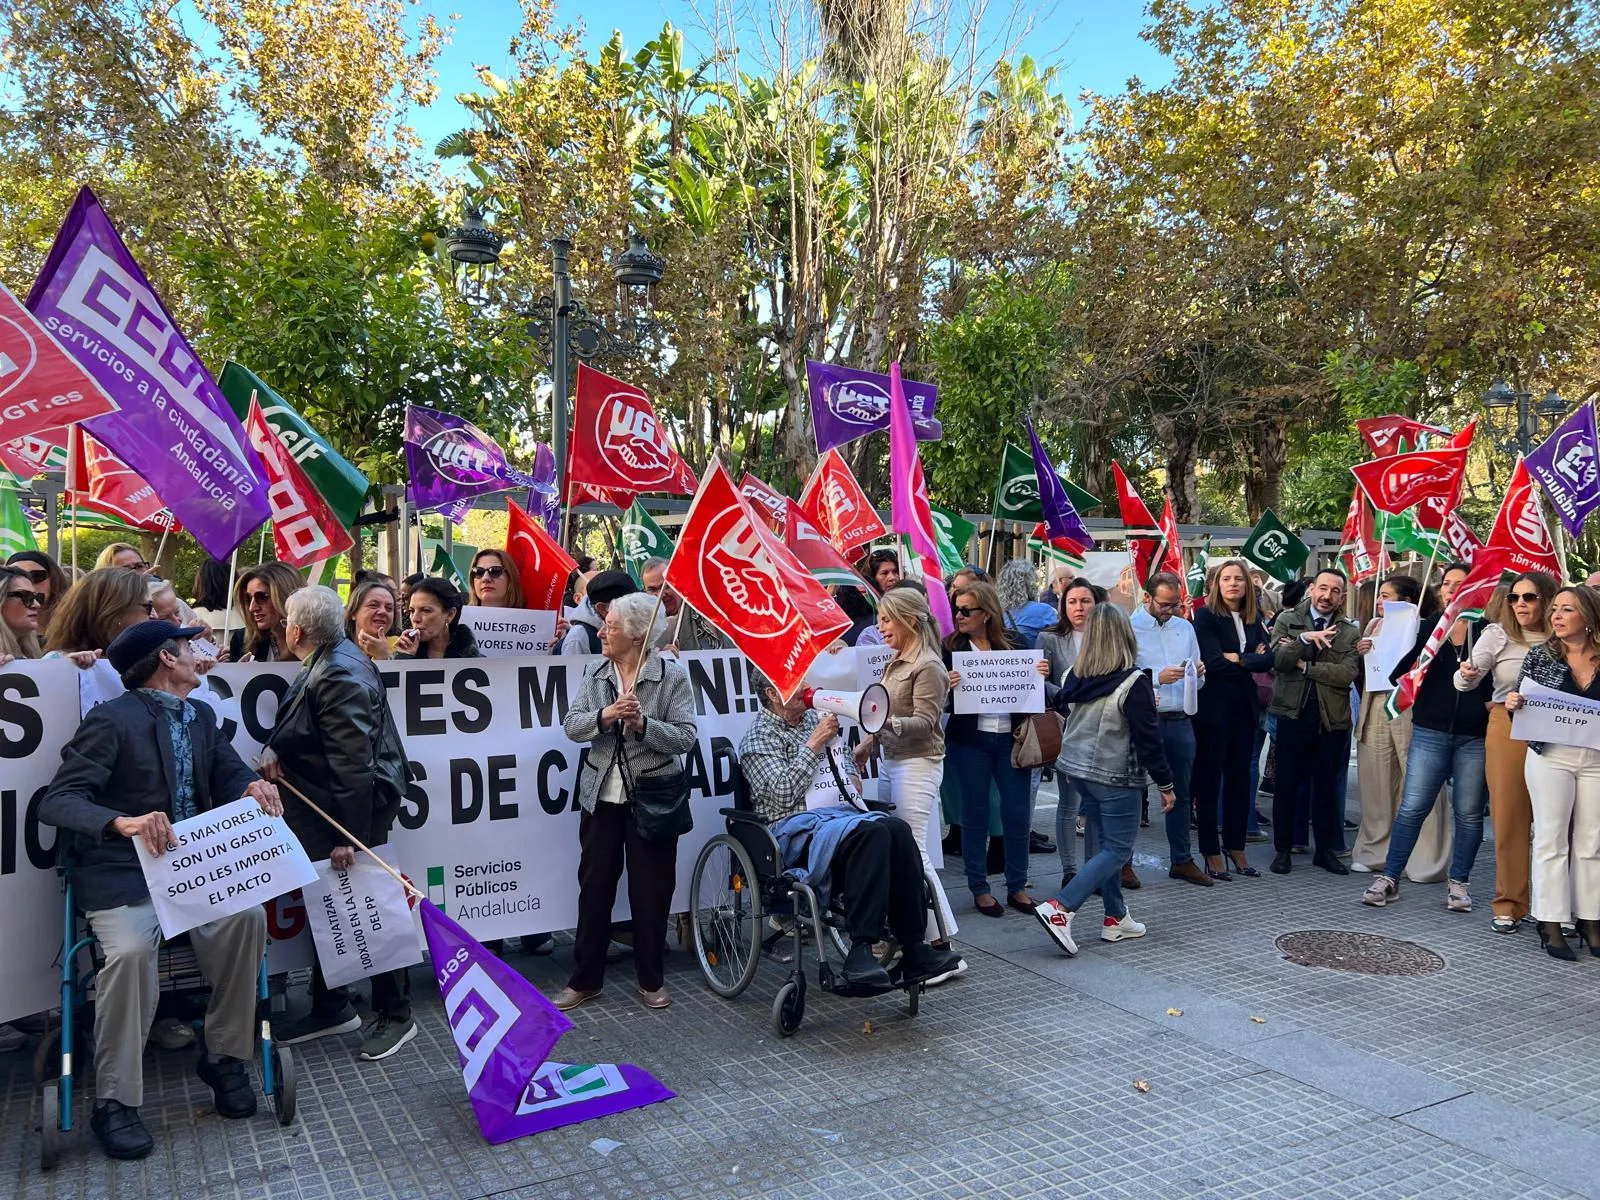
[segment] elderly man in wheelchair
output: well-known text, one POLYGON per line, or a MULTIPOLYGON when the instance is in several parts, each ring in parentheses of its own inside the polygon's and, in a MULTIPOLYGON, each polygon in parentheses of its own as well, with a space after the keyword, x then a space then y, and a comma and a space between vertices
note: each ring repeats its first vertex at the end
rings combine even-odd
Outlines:
POLYGON ((870 810, 862 798, 854 763, 844 749, 836 716, 811 711, 800 693, 785 703, 774 686, 752 668, 750 674, 763 706, 740 745, 740 763, 756 813, 767 822, 782 854, 784 868, 813 886, 822 904, 843 912, 851 946, 843 966, 843 982, 851 994, 869 995, 889 990, 895 983, 873 951, 886 932, 903 948, 899 966, 904 984, 936 983, 958 971, 962 962, 955 952, 938 950, 926 943, 927 894, 920 852, 908 823, 886 812, 870 810))

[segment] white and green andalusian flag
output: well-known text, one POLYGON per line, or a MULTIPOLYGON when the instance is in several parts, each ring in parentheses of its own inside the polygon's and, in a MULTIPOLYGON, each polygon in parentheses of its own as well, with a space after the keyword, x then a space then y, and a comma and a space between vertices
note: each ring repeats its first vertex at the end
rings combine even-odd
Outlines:
POLYGON ((8 484, 0 484, 0 553, 8 556, 24 550, 37 550, 38 546, 32 529, 23 511, 16 489, 8 484))
POLYGON ((1265 511, 1246 539, 1241 549, 1242 556, 1259 567, 1274 579, 1284 583, 1292 582, 1310 556, 1310 550, 1270 509, 1265 511))
POLYGON ((617 556, 637 585, 643 586, 642 572, 644 563, 652 557, 670 558, 674 545, 664 530, 636 500, 623 514, 616 549, 617 556))

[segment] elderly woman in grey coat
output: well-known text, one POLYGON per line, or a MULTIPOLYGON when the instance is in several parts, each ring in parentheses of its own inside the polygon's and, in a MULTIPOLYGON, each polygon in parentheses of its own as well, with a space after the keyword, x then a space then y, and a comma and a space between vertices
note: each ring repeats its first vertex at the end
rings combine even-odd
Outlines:
POLYGON ((638 992, 647 1008, 664 1008, 671 1002, 663 986, 666 923, 675 882, 677 836, 648 841, 640 835, 629 793, 632 781, 681 769, 679 759, 697 739, 692 690, 684 667, 652 649, 665 625, 656 597, 639 592, 611 600, 599 633, 602 657, 586 668, 581 687, 566 716, 563 729, 570 740, 591 745, 578 783, 580 808, 579 914, 575 938, 574 969, 568 984, 552 1000, 565 1011, 601 994, 617 884, 625 863, 628 870, 638 992))

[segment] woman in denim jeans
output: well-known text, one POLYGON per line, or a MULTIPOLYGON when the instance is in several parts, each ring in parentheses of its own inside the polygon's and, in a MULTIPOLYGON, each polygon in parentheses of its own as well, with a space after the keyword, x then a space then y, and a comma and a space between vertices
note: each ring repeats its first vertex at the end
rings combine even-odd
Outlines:
POLYGON ((1088 617, 1078 658, 1052 703, 1067 716, 1059 765, 1080 787, 1089 824, 1099 832, 1099 849, 1054 899, 1038 903, 1034 914, 1057 945, 1070 956, 1079 950, 1071 929, 1076 912, 1092 893, 1100 893, 1104 910, 1100 940, 1112 942, 1143 936, 1147 927, 1131 918, 1123 899, 1120 876, 1137 834, 1147 774, 1161 791, 1163 811, 1170 811, 1176 803, 1171 772, 1162 747, 1155 697, 1149 674, 1136 668, 1136 642, 1127 616, 1110 604, 1099 604, 1088 617))
MULTIPOLYGON (((1362 895, 1363 904, 1380 908, 1399 899, 1397 882, 1413 852, 1424 824, 1445 782, 1452 783, 1453 837, 1446 904, 1450 912, 1471 912, 1469 875, 1481 845, 1486 792, 1485 745, 1493 680, 1485 679, 1469 691, 1458 690, 1453 679, 1466 650, 1457 646, 1456 639, 1465 640, 1465 631, 1453 630, 1443 640, 1416 693, 1411 711, 1413 728, 1407 756, 1401 806, 1394 820, 1385 866, 1362 895)), ((1397 663, 1390 679, 1396 683, 1412 668, 1444 614, 1423 620, 1414 647, 1397 663)))
MULTIPOLYGON (((986 837, 991 781, 998 792, 1004 844, 1007 903, 1016 910, 1031 914, 1036 906, 1027 891, 1029 836, 1031 820, 1030 771, 1011 764, 1012 732, 1025 716, 1004 713, 968 714, 951 713, 945 727, 947 764, 960 785, 963 860, 976 909, 985 916, 1000 918, 1005 910, 989 889, 986 837)), ((960 685, 961 673, 954 669, 952 655, 957 652, 1004 652, 1014 647, 1004 628, 1004 616, 994 586, 973 581, 955 593, 953 611, 957 631, 943 641, 951 693, 960 685)), ((1048 675, 1049 665, 1043 658, 1037 665, 1040 674, 1048 675)))
MULTIPOLYGON (((1060 617, 1055 627, 1038 635, 1037 646, 1042 650, 1050 670, 1046 684, 1046 700, 1052 702, 1072 667, 1080 650, 1084 628, 1094 607, 1108 599, 1104 589, 1081 577, 1068 582, 1060 597, 1060 617)), ((1058 768, 1056 772, 1058 799, 1055 824, 1055 837, 1063 873, 1061 886, 1065 888, 1077 871, 1077 860, 1074 837, 1084 834, 1080 819, 1082 797, 1077 785, 1058 768)))

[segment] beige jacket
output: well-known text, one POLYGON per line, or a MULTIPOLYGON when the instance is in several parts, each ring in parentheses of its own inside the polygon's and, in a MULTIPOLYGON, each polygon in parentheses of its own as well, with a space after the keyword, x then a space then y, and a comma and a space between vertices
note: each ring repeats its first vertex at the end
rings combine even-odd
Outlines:
POLYGON ((941 720, 949 688, 948 671, 940 656, 925 654, 915 660, 907 661, 897 657, 887 663, 880 681, 889 694, 891 718, 883 729, 864 743, 889 759, 898 760, 920 757, 938 758, 944 755, 944 738, 941 720))

